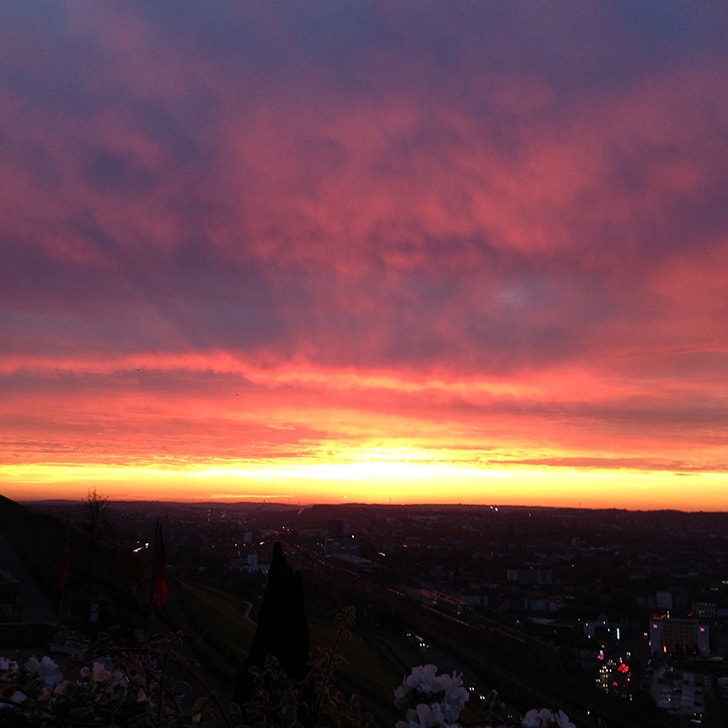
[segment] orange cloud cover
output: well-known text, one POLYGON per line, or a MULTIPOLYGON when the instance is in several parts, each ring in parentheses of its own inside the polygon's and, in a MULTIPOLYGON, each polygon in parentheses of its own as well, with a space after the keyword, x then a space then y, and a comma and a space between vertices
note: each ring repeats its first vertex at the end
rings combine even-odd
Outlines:
POLYGON ((80 10, 75 3, 48 3, 47 14, 0 8, 0 140, 1 217, 0 490, 18 498, 83 495, 90 481, 113 497, 278 497, 297 500, 491 501, 725 509, 728 318, 728 188, 726 11, 706 4, 671 24, 670 12, 603 3, 516 12, 509 8, 455 3, 447 17, 405 2, 391 8, 342 2, 337 8, 189 6, 174 13, 136 3, 80 10))

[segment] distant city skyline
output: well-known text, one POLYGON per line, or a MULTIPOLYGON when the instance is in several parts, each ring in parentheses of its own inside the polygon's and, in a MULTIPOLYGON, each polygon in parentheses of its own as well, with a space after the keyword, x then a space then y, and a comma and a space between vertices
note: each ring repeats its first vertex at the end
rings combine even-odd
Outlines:
POLYGON ((82 498, 93 487, 111 499, 274 500, 290 503, 493 503, 601 508, 728 510, 728 7, 723 3, 366 2, 243 4, 113 2, 94 4, 42 0, 0 5, 0 214, 0 493, 14 499, 82 498))

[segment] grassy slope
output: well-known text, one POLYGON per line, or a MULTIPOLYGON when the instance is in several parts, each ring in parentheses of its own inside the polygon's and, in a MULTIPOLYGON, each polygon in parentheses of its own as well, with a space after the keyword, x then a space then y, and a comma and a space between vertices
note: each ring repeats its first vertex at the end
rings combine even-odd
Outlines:
MULTIPOLYGON (((176 599, 197 632, 212 649, 235 667, 239 667, 245 659, 255 631, 255 624, 243 614, 243 602, 219 590, 176 579, 175 584, 176 599)), ((334 673, 334 681, 346 692, 355 692, 367 709, 383 720, 393 722, 397 715, 392 702, 393 689, 402 681, 403 674, 386 660, 372 643, 355 634, 350 634, 341 640, 337 653, 341 660, 334 673)), ((309 628, 313 655, 318 650, 329 650, 335 645, 337 625, 309 619, 309 628)), ((403 660, 416 659, 416 653, 403 652, 402 646, 388 644, 390 652, 400 655, 403 660)))
POLYGON ((247 656, 255 631, 255 625, 244 613, 244 602, 217 589, 196 584, 180 579, 174 579, 170 593, 174 600, 169 606, 175 621, 184 623, 178 612, 173 611, 181 608, 196 632, 224 659, 231 663, 231 668, 240 668, 247 656))

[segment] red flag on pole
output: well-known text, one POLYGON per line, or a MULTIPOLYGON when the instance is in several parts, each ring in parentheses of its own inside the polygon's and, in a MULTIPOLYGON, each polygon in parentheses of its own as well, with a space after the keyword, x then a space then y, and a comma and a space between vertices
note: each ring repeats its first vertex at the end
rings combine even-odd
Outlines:
POLYGON ((152 603, 159 608, 163 607, 166 602, 169 589, 166 560, 160 519, 157 518, 155 530, 155 535, 153 557, 152 594, 152 603))
POLYGON ((63 549, 59 563, 58 582, 59 589, 64 589, 70 576, 70 526, 67 524, 64 540, 63 549))

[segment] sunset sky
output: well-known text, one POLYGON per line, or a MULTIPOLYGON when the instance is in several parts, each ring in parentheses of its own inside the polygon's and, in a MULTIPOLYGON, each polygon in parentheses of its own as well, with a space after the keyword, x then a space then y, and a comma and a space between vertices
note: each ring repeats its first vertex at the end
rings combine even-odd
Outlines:
POLYGON ((728 3, 717 2, 500 2, 350 1, 308 2, 166 1, 70 2, 37 0, 0 3, 0 494, 16 499, 83 498, 91 487, 111 499, 278 500, 285 502, 477 503, 728 510, 728 3))

